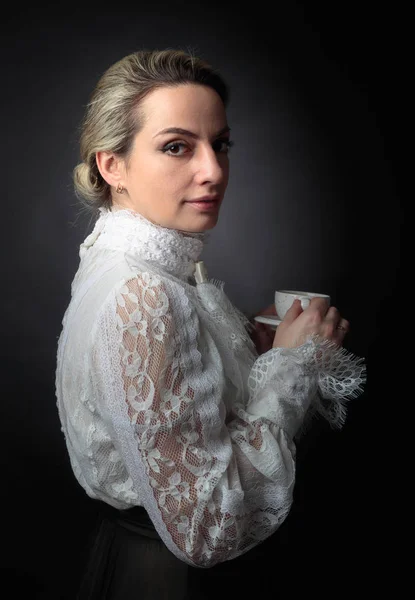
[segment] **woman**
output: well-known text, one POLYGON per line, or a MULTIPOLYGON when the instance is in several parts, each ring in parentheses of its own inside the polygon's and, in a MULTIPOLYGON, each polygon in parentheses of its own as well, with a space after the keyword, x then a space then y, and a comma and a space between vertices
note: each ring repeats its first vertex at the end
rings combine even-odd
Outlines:
POLYGON ((58 350, 56 388, 60 417, 74 474, 88 495, 108 508, 97 531, 78 598, 186 598, 189 571, 194 567, 208 568, 243 555, 277 530, 290 510, 295 480, 295 436, 310 413, 318 411, 340 426, 344 419, 344 400, 359 393, 365 367, 340 347, 350 324, 335 309, 316 297, 305 311, 295 302, 268 343, 262 332, 254 333, 248 320, 229 301, 220 282, 208 279, 200 256, 209 231, 216 225, 228 182, 229 168, 230 130, 226 115, 228 89, 219 74, 203 61, 178 50, 135 52, 111 66, 99 81, 88 106, 81 134, 81 161, 73 175, 77 192, 98 215, 95 227, 80 248, 80 265, 72 284, 72 297, 63 320, 58 350), (336 393, 328 382, 337 381, 343 385, 336 393))

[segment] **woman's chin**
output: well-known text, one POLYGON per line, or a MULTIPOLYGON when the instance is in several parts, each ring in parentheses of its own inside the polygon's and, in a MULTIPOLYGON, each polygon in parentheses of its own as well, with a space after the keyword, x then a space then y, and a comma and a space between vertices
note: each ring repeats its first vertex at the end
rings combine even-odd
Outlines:
POLYGON ((211 214, 210 218, 205 217, 204 222, 200 222, 203 219, 199 219, 199 223, 193 223, 189 224, 189 230, 193 232, 202 232, 207 231, 214 228, 216 225, 218 221, 218 216, 212 216, 211 214))
POLYGON ((219 215, 218 212, 214 213, 207 213, 200 213, 196 216, 190 219, 183 220, 178 228, 179 230, 196 233, 197 232, 201 232, 209 230, 215 227, 217 223, 219 215))

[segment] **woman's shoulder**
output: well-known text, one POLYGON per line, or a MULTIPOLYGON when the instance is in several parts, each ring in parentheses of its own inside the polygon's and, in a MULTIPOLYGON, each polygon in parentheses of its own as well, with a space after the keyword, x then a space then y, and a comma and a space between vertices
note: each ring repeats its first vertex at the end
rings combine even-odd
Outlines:
POLYGON ((132 266, 127 259, 121 257, 112 264, 107 263, 102 269, 98 268, 92 272, 89 277, 84 283, 88 289, 79 290, 83 298, 82 302, 88 305, 96 313, 101 310, 112 310, 123 297, 128 301, 128 297, 134 302, 161 302, 164 307, 167 303, 172 309, 192 303, 193 292, 193 285, 167 272, 155 264, 144 260, 135 262, 132 266))
POLYGON ((90 296, 84 300, 83 310, 85 319, 81 318, 83 322, 90 323, 90 338, 92 345, 97 338, 113 336, 116 330, 129 330, 133 336, 138 332, 142 335, 159 340, 170 331, 176 335, 180 331, 186 338, 188 330, 197 331, 199 320, 190 284, 173 277, 155 266, 144 262, 140 267, 118 269, 102 279, 97 289, 91 289, 90 296))
POLYGON ((104 252, 98 251, 89 255, 87 259, 82 260, 72 284, 72 297, 81 297, 92 296, 98 301, 102 301, 129 281, 135 281, 137 285, 142 285, 146 286, 149 281, 158 280, 167 288, 174 289, 191 287, 188 283, 172 275, 156 264, 148 261, 135 259, 133 265, 124 253, 104 252))

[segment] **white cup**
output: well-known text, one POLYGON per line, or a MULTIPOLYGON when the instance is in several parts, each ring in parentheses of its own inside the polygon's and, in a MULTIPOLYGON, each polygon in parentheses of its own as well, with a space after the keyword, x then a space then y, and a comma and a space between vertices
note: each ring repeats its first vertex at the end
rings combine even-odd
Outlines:
POLYGON ((275 306, 277 314, 280 319, 283 319, 286 313, 293 303, 295 299, 299 299, 301 302, 301 306, 303 310, 308 307, 312 298, 318 297, 325 298, 330 305, 330 296, 325 294, 301 291, 285 290, 279 290, 275 292, 275 306))

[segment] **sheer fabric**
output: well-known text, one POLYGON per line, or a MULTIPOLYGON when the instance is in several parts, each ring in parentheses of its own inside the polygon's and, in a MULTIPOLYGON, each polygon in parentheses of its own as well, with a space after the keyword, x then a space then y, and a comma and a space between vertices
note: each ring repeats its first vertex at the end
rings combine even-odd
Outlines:
POLYGON ((59 413, 74 474, 88 495, 121 509, 137 505, 144 506, 167 547, 181 560, 193 566, 207 567, 239 556, 272 534, 286 518, 292 503, 295 474, 295 436, 309 416, 316 411, 340 428, 345 420, 347 400, 360 394, 366 373, 361 360, 327 342, 313 337, 297 349, 273 349, 259 357, 249 336, 249 322, 225 295, 223 282, 211 280, 197 283, 194 277, 195 266, 209 234, 187 234, 157 226, 131 210, 102 211, 93 231, 80 247, 80 265, 72 284, 72 297, 63 319, 63 326, 58 345, 56 388, 59 413))

